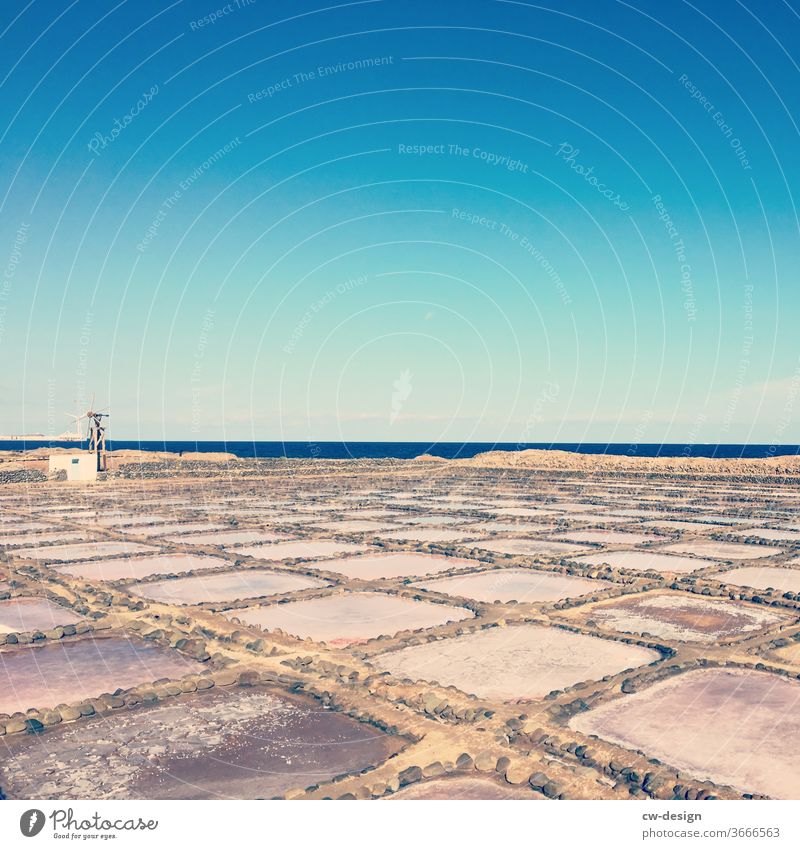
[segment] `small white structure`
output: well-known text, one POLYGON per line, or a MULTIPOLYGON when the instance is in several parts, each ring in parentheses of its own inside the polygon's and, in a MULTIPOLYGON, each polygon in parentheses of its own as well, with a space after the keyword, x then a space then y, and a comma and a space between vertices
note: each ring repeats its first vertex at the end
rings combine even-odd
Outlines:
POLYGON ((97 481, 97 459, 95 453, 82 453, 73 453, 57 454, 49 456, 49 470, 51 474, 65 469, 68 481, 97 481))

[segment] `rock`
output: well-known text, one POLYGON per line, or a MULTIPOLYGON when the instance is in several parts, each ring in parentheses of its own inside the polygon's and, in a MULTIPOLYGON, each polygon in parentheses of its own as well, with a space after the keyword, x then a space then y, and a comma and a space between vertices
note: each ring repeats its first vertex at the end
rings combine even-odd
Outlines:
POLYGON ((402 787, 422 780, 423 776, 423 770, 418 766, 412 766, 400 772, 398 776, 399 786, 402 787))
POLYGON ((544 772, 535 772, 529 776, 528 781, 531 787, 535 790, 542 791, 545 785, 549 783, 550 779, 544 772))
POLYGON ((5 723, 6 734, 20 733, 26 730, 28 720, 16 718, 10 719, 5 723))
POLYGON ((423 708, 425 712, 431 715, 435 713, 436 706, 439 704, 440 700, 436 695, 431 694, 427 694, 423 700, 423 708))
POLYGON ((259 671, 248 669, 241 672, 238 677, 238 682, 239 686, 249 687, 258 685, 260 682, 259 671))
POLYGON ((66 705, 58 708, 62 721, 67 722, 74 721, 80 718, 81 714, 77 708, 66 705))
POLYGON ((55 710, 48 710, 43 713, 41 720, 44 726, 52 726, 61 723, 62 718, 59 712, 55 710))
POLYGON ((487 772, 495 771, 497 763, 497 758, 489 752, 483 751, 476 756, 475 761, 475 768, 480 771, 487 772))
POLYGON ((504 775, 511 762, 509 757, 503 756, 496 761, 495 770, 502 775, 504 775))
POLYGON ((542 792, 549 798, 557 798, 561 795, 562 791, 561 785, 555 781, 551 780, 543 785, 542 792))
POLYGON ((433 778, 444 774, 445 770, 441 762, 437 761, 426 766, 423 770, 423 776, 426 778, 433 778))
POLYGON ((456 761, 456 768, 460 770, 471 770, 474 766, 474 762, 472 757, 467 753, 463 753, 459 755, 456 761))

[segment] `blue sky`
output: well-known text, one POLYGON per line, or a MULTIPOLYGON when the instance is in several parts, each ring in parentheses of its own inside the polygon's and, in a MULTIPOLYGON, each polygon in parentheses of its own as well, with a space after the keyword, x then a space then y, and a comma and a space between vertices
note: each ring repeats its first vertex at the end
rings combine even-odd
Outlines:
POLYGON ((0 431, 59 433, 92 394, 111 407, 116 438, 705 442, 798 443, 795 408, 800 404, 798 212, 798 43, 800 11, 795 3, 504 2, 210 3, 9 1, 1 44, 0 309, 0 431))

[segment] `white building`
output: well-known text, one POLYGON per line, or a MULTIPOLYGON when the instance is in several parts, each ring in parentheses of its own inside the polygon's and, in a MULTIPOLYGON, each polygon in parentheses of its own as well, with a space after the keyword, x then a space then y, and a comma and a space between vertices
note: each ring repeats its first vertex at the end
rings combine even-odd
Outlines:
POLYGON ((49 457, 49 473, 53 473, 62 470, 66 471, 68 481, 95 481, 97 477, 97 459, 94 453, 83 452, 77 453, 54 454, 49 457))

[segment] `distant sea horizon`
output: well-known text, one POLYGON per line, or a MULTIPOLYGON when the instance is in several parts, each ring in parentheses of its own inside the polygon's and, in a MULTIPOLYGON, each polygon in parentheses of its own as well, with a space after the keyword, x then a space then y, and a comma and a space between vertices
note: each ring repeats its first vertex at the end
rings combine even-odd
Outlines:
MULTIPOLYGON (((179 453, 191 452, 230 453, 242 458, 349 459, 378 459, 382 458, 409 459, 427 454, 447 459, 468 458, 487 451, 556 450, 582 454, 599 454, 636 457, 699 457, 723 459, 742 458, 749 459, 797 455, 800 451, 800 445, 792 444, 785 445, 724 443, 711 444, 661 443, 524 443, 454 442, 326 441, 272 441, 108 440, 109 450, 137 450, 179 453)), ((34 450, 41 447, 86 448, 86 442, 13 439, 0 441, 0 451, 34 450)))

